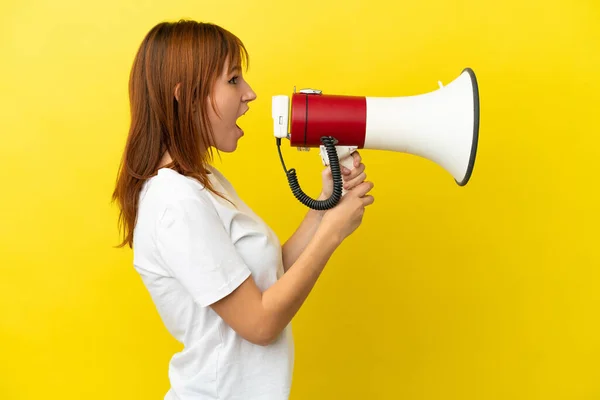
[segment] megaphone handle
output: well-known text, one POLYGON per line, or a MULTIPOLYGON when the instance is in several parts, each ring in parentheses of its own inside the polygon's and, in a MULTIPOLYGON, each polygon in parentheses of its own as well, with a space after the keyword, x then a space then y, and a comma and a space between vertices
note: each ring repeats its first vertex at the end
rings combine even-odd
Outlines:
MULTIPOLYGON (((340 165, 347 168, 351 171, 355 168, 353 159, 352 154, 357 148, 356 146, 336 146, 336 151, 338 155, 340 165)), ((328 167, 329 161, 325 147, 322 144, 320 147, 320 152, 323 164, 328 167)), ((342 196, 347 193, 347 189, 342 189, 342 196)))

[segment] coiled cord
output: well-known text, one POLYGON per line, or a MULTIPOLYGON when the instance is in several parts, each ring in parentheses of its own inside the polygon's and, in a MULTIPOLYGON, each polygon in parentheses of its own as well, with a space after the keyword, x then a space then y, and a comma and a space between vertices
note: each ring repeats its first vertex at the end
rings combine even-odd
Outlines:
POLYGON ((304 205, 315 210, 327 210, 336 206, 342 196, 342 187, 343 183, 340 169, 339 160, 335 146, 335 140, 333 137, 325 136, 320 139, 327 151, 333 180, 333 190, 332 194, 328 199, 322 200, 317 200, 312 198, 303 192, 297 179, 296 172, 294 168, 287 170, 281 152, 281 138, 277 138, 277 143, 280 159, 288 180, 289 185, 295 197, 304 205))

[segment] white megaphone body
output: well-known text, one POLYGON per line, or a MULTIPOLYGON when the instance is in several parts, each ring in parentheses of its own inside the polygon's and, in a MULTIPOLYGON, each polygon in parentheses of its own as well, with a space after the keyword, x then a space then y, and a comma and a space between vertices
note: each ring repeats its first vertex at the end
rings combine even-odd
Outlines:
POLYGON ((334 180, 334 192, 330 199, 321 201, 312 199, 302 192, 298 184, 294 169, 287 170, 280 153, 281 161, 295 197, 307 206, 316 209, 327 209, 335 206, 343 194, 340 165, 353 169, 351 153, 357 149, 383 150, 411 154, 434 162, 450 173, 459 186, 466 186, 472 174, 477 151, 480 113, 478 84, 473 69, 465 68, 458 78, 434 91, 424 94, 401 97, 378 97, 327 95, 318 90, 306 89, 293 93, 291 99, 287 96, 272 96, 272 113, 275 135, 279 147, 283 137, 289 139, 291 145, 303 149, 320 147, 323 164, 331 166, 334 180))

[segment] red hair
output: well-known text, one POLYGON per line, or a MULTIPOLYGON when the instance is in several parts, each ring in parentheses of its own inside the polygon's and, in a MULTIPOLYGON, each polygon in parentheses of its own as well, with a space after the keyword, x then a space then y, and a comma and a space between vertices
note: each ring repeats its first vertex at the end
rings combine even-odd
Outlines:
MULTIPOLYGON (((212 186, 206 172, 206 166, 213 158, 211 146, 214 142, 207 112, 207 100, 212 93, 211 89, 227 62, 230 68, 241 65, 242 60, 247 64, 248 54, 242 42, 230 32, 214 24, 185 20, 174 22, 162 22, 153 27, 145 36, 136 54, 130 74, 129 93, 131 122, 112 198, 120 207, 119 227, 124 239, 117 247, 133 246, 133 232, 136 221, 139 193, 145 181, 156 174, 163 155, 168 151, 173 161, 167 166, 184 175, 195 178, 209 190, 219 195, 212 186), (175 87, 179 84, 178 101, 175 97, 175 87)), ((211 103, 214 108, 214 100, 211 96, 211 103)))

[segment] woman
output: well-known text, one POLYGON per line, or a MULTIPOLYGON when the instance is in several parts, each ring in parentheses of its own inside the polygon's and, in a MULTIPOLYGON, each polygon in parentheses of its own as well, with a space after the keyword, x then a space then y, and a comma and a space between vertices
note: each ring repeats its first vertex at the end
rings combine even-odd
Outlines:
MULTIPOLYGON (((211 164, 212 150, 234 152, 243 133, 235 121, 249 110, 249 103, 257 97, 242 76, 242 65, 247 59, 246 48, 236 36, 216 25, 183 20, 173 23, 159 23, 146 35, 136 55, 130 77, 131 125, 113 198, 122 209, 119 220, 124 236, 122 244, 133 248, 134 264, 148 290, 167 329, 185 347, 173 356, 169 366, 170 389, 164 399, 270 399, 287 399, 290 392, 293 362, 293 345, 290 322, 305 300, 333 252, 361 223, 365 207, 374 201, 368 193, 374 185, 365 181, 365 168, 358 153, 353 153, 356 169, 344 172, 348 192, 336 207, 325 212, 310 210, 292 237, 282 246, 274 232, 239 198, 230 182, 211 164)), ((321 198, 328 198, 333 188, 330 171, 325 169, 321 198)))

